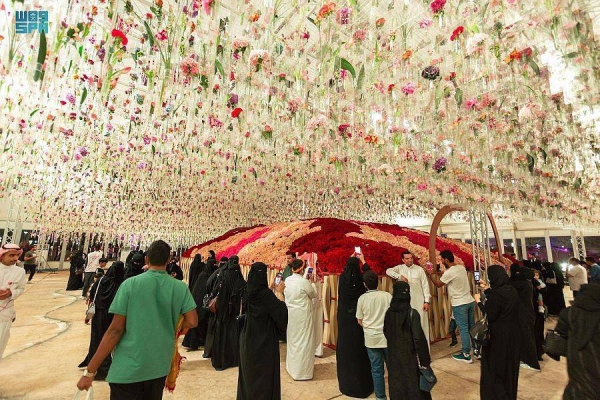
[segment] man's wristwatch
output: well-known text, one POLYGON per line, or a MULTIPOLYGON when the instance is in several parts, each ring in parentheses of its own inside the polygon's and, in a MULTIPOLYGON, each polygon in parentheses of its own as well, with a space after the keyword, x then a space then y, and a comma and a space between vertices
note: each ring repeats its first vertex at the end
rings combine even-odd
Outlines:
POLYGON ((87 367, 83 372, 83 377, 93 378, 98 373, 96 372, 88 372, 88 371, 87 367))

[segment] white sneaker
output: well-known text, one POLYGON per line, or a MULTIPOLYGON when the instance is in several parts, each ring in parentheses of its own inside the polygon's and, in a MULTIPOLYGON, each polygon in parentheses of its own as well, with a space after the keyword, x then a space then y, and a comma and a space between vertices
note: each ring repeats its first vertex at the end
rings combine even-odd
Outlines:
POLYGON ((531 371, 541 372, 541 369, 537 369, 532 367, 525 363, 521 362, 520 363, 520 367, 524 369, 533 370, 531 371))

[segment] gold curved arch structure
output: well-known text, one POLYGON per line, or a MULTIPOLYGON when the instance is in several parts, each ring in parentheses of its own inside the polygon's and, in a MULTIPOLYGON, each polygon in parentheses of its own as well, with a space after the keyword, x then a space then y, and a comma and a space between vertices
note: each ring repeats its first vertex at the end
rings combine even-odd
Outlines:
MULTIPOLYGON (((441 208, 435 216, 430 229, 429 246, 429 261, 435 264, 436 262, 436 245, 437 233, 443 219, 449 214, 453 212, 460 211, 464 212, 468 210, 464 206, 456 205, 449 205, 441 208)), ((495 221, 491 213, 487 213, 498 248, 498 257, 503 264, 505 261, 499 250, 500 249, 499 242, 500 238, 495 221)))

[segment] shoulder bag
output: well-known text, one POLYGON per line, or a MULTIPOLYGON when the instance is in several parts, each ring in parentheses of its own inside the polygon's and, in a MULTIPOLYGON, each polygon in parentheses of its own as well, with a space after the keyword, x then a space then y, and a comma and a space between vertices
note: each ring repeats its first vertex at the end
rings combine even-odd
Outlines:
POLYGON ((433 371, 430 367, 424 367, 421 365, 416 346, 414 346, 414 338, 412 335, 412 323, 413 309, 411 308, 409 315, 410 320, 409 327, 414 348, 417 359, 417 363, 419 368, 420 377, 419 378, 419 387, 421 391, 430 392, 433 388, 437 382, 437 378, 433 371))
POLYGON ((88 306, 86 313, 86 319, 91 319, 94 317, 96 309, 95 304, 95 302, 100 286, 103 277, 99 280, 96 292, 92 301, 88 306))
POLYGON ((555 271, 551 271, 552 273, 552 277, 547 277, 545 283, 548 284, 557 284, 556 272, 555 271))
MULTIPOLYGON (((208 304, 206 308, 208 308, 208 309, 211 313, 216 314, 218 310, 218 298, 221 286, 221 284, 219 284, 218 289, 216 295, 215 294, 213 298, 211 293, 209 298, 208 299, 208 304)), ((205 299, 206 301, 206 297, 205 295, 205 299)))

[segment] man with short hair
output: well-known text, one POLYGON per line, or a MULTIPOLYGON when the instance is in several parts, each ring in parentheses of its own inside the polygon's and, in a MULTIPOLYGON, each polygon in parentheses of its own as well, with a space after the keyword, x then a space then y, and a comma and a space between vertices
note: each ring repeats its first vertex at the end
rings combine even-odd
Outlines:
POLYGON ((587 270, 582 266, 577 258, 572 257, 568 261, 570 267, 566 270, 566 275, 568 278, 569 287, 570 287, 573 293, 573 298, 576 298, 581 287, 583 285, 587 284, 588 282, 587 270))
POLYGON ((106 381, 110 383, 110 400, 161 400, 166 378, 169 373, 176 339, 176 327, 179 317, 183 314, 183 329, 195 328, 198 323, 196 305, 186 283, 170 277, 166 272, 166 266, 169 260, 171 248, 166 242, 159 240, 152 243, 147 250, 146 261, 149 267, 147 272, 127 279, 121 284, 108 312, 114 315, 113 320, 102 340, 99 347, 77 385, 80 390, 88 390, 99 367, 105 358, 114 350, 112 362, 106 381))
POLYGON ((296 253, 294 252, 290 251, 286 252, 286 260, 287 264, 283 271, 282 276, 282 282, 286 280, 287 278, 293 274, 292 268, 291 266, 292 262, 296 259, 296 253))
POLYGON ((30 250, 25 253, 24 258, 24 270, 26 274, 29 274, 29 277, 27 283, 31 283, 32 279, 36 272, 37 266, 37 256, 36 252, 37 248, 37 245, 33 245, 30 250))
POLYGON ((97 243, 94 247, 94 251, 88 254, 87 261, 87 265, 84 271, 84 284, 82 293, 82 297, 87 297, 88 291, 92 284, 94 276, 98 268, 100 268, 100 259, 103 258, 103 254, 101 250, 101 245, 97 243))
POLYGON ((377 276, 372 270, 367 270, 363 275, 363 279, 367 292, 360 296, 357 303, 356 316, 359 324, 363 327, 365 340, 365 344, 370 362, 375 394, 378 400, 386 400, 385 379, 384 377, 385 373, 384 365, 387 361, 387 341, 383 331, 385 315, 391 303, 392 295, 384 291, 377 291, 379 281, 377 276))
POLYGON ((587 264, 589 271, 589 278, 588 282, 591 283, 600 283, 600 265, 595 261, 594 257, 589 256, 585 258, 585 263, 587 264))
POLYGON ((23 293, 26 282, 26 278, 24 270, 16 265, 22 252, 21 248, 17 245, 12 243, 7 243, 0 248, 0 359, 1 359, 8 342, 11 327, 16 317, 14 305, 14 300, 23 293))
POLYGON ((440 268, 442 275, 439 279, 435 280, 431 277, 435 276, 429 272, 430 279, 436 287, 448 286, 448 293, 452 307, 453 314, 460 333, 462 348, 461 352, 452 356, 454 360, 460 361, 468 363, 472 363, 471 354, 470 330, 474 325, 475 300, 471 294, 470 285, 465 266, 456 263, 453 254, 450 250, 445 250, 439 253, 443 264, 440 268))
POLYGON ((431 294, 429 284, 425 270, 414 263, 413 255, 408 251, 404 251, 401 255, 403 264, 386 270, 386 274, 396 280, 401 280, 408 283, 410 287, 411 299, 411 307, 417 311, 420 315, 421 325, 429 346, 429 339, 430 335, 428 310, 429 310, 431 294))

